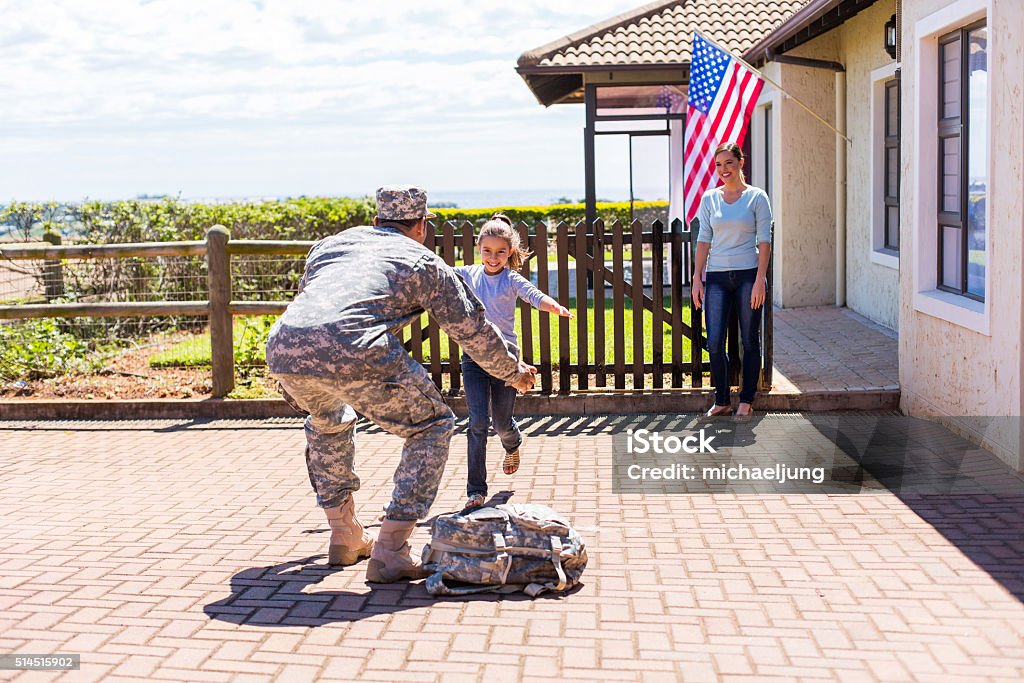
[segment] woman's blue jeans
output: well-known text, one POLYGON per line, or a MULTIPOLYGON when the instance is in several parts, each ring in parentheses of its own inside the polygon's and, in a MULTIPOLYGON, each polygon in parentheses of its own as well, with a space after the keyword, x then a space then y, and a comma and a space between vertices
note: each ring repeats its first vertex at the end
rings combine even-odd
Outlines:
POLYGON ((487 496, 486 442, 491 421, 506 452, 511 452, 520 446, 522 439, 520 431, 513 416, 513 410, 517 392, 515 388, 506 386, 504 382, 489 375, 470 358, 464 355, 461 362, 461 368, 469 417, 468 440, 468 474, 467 495, 478 493, 487 496))
POLYGON ((743 352, 740 402, 752 403, 756 394, 761 364, 759 331, 761 319, 761 308, 751 309, 751 291, 757 276, 757 268, 744 270, 710 271, 706 273, 704 305, 707 334, 707 349, 709 354, 712 382, 715 388, 715 404, 719 406, 730 405, 726 343, 728 323, 733 306, 737 307, 743 352))

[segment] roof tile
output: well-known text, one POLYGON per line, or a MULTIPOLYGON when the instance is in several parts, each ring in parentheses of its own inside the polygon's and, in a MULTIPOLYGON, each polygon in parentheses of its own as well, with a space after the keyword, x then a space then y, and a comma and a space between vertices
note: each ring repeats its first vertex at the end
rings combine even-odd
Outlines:
POLYGON ((608 22, 578 32, 569 37, 523 54, 519 66, 574 66, 664 63, 689 63, 693 30, 699 30, 730 51, 742 54, 802 7, 809 0, 678 0, 674 2, 653 3, 637 9, 632 16, 628 13, 614 19, 611 28, 602 29, 608 22))

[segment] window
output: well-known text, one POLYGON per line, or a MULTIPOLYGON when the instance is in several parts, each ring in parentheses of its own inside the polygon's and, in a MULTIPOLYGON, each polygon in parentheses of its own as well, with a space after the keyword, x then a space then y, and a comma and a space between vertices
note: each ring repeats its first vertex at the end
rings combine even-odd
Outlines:
MULTIPOLYGON (((987 268, 986 189, 990 159, 988 134, 991 115, 988 101, 992 96, 987 83, 987 51, 985 22, 991 0, 953 0, 913 23, 913 48, 902 68, 905 95, 912 93, 903 110, 903 137, 901 150, 912 159, 915 172, 902 178, 903 194, 914 199, 900 208, 904 237, 900 255, 910 260, 913 310, 984 335, 991 335, 991 271, 987 268)), ((880 186, 882 163, 878 158, 876 178, 880 186)), ((881 107, 877 108, 877 131, 881 132, 881 107)), ((880 215, 876 223, 880 246, 882 222, 880 215)), ((879 212, 883 203, 874 202, 879 212)))
POLYGON ((884 113, 883 136, 883 196, 883 245, 885 249, 899 252, 899 206, 900 182, 900 78, 894 78, 884 83, 883 88, 884 113))
POLYGON ((985 210, 987 186, 987 29, 984 20, 939 36, 938 66, 937 235, 937 289, 984 302, 986 259, 985 210))
POLYGON ((901 147, 901 76, 900 65, 892 62, 872 71, 870 76, 871 90, 870 138, 871 182, 870 196, 871 248, 870 259, 872 263, 897 270, 900 266, 900 234, 901 216, 900 197, 902 189, 902 181, 900 173, 902 156, 901 147))

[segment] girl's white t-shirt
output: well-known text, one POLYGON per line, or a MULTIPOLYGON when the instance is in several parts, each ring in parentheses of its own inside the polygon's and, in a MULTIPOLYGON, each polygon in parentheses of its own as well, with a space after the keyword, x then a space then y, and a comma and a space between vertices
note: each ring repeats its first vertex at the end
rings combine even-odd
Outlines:
POLYGON ((537 309, 545 295, 523 276, 507 268, 494 275, 487 274, 482 263, 468 266, 457 266, 453 269, 461 276, 484 305, 487 317, 501 332, 505 339, 518 347, 518 338, 514 328, 515 311, 518 299, 522 299, 537 309))

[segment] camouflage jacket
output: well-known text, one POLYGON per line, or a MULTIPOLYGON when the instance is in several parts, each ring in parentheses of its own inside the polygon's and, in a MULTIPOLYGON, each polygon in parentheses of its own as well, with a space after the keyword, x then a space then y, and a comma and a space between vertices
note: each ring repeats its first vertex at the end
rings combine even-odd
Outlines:
POLYGON ((267 346, 267 361, 271 372, 331 377, 346 376, 356 378, 391 374, 398 365, 407 363, 408 356, 396 334, 426 312, 461 348, 492 376, 509 382, 518 375, 518 357, 507 345, 498 329, 485 319, 483 305, 462 280, 439 256, 391 226, 357 226, 317 242, 309 252, 298 294, 272 328, 267 346))

